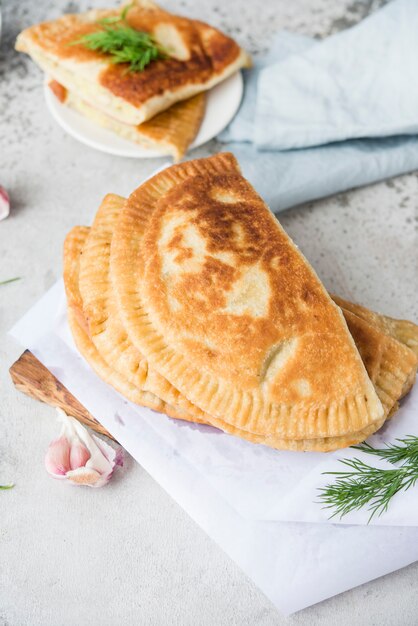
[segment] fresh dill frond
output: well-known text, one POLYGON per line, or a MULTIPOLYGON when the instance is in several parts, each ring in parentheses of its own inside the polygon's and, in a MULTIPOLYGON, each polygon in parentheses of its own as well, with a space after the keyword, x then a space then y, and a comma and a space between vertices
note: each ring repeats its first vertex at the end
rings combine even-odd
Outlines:
POLYGON ((415 485, 418 480, 418 437, 410 436, 396 441, 403 445, 391 444, 381 449, 376 449, 366 443, 352 447, 358 450, 378 457, 392 464, 401 463, 400 466, 387 469, 373 467, 357 458, 339 461, 349 469, 345 471, 325 472, 324 475, 331 475, 336 477, 335 482, 327 485, 319 490, 320 494, 319 498, 324 507, 334 511, 330 518, 337 516, 341 518, 351 512, 366 507, 370 513, 369 522, 375 515, 379 516, 386 512, 392 499, 398 492, 407 490, 415 485))
POLYGON ((133 2, 124 7, 120 15, 120 20, 122 21, 126 21, 127 14, 132 7, 133 7, 135 3, 133 2))
POLYGON ((129 65, 128 71, 133 72, 143 71, 146 66, 155 60, 165 58, 166 54, 151 34, 136 30, 126 22, 126 15, 132 5, 127 5, 119 16, 111 16, 102 19, 97 22, 101 29, 84 35, 69 44, 74 45, 80 44, 91 50, 103 52, 110 55, 110 61, 116 64, 125 63, 129 65))
POLYGON ((403 439, 396 439, 396 441, 404 445, 390 444, 386 444, 386 447, 381 449, 376 449, 366 443, 355 446, 353 448, 369 454, 372 454, 384 459, 393 464, 406 461, 411 462, 418 463, 418 437, 413 436, 409 436, 403 439))
POLYGON ((13 278, 8 279, 1 281, 0 282, 0 286, 3 285, 15 282, 21 279, 21 277, 15 277, 13 278))
POLYGON ((120 22, 126 22, 126 19, 128 11, 134 6, 134 3, 130 3, 124 7, 120 15, 113 16, 109 16, 101 19, 96 22, 101 25, 105 25, 112 24, 120 22))
POLYGON ((121 21, 121 16, 108 16, 110 17, 106 17, 99 20, 98 21, 97 23, 101 25, 107 25, 117 23, 121 21))

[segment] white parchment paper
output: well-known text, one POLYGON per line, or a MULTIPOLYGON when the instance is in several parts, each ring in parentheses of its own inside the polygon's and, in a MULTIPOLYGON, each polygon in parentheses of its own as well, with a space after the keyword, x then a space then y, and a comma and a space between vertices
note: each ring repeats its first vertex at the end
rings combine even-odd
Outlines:
MULTIPOLYGON (((171 419, 147 409, 133 405, 100 380, 76 351, 66 322, 63 286, 59 281, 16 325, 10 333, 25 347, 30 348, 37 357, 115 437, 193 518, 237 563, 283 613, 288 614, 418 560, 418 531, 417 490, 398 495, 387 515, 366 526, 367 513, 354 514, 340 523, 330 523, 326 514, 315 501, 317 488, 327 480, 321 473, 338 468, 338 458, 350 456, 354 451, 346 450, 331 454, 280 452, 239 440, 210 427, 194 425, 171 419)), ((410 395, 395 419, 373 440, 380 444, 395 437, 418 433, 417 418, 418 397, 416 393, 410 395)))

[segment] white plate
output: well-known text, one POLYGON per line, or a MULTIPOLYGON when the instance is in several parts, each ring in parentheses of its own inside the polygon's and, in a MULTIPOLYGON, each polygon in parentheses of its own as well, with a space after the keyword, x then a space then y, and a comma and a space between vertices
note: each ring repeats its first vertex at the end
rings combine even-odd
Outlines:
MULTIPOLYGON (((112 132, 93 123, 77 112, 62 104, 53 94, 49 88, 46 81, 44 85, 45 98, 49 109, 55 119, 62 128, 77 140, 95 149, 111 154, 124 157, 143 158, 160 157, 161 153, 157 150, 146 149, 132 142, 122 138, 112 132)), ((197 147, 209 141, 223 130, 236 114, 243 95, 243 81, 241 72, 237 72, 208 92, 207 102, 205 115, 197 137, 191 145, 190 149, 197 147)))

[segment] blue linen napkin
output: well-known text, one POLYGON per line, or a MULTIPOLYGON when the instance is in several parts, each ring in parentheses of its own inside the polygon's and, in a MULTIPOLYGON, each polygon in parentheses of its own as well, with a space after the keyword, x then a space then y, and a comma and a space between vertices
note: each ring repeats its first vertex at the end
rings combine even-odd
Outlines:
POLYGON ((418 137, 402 136, 384 139, 354 140, 327 146, 281 152, 259 152, 249 143, 229 143, 223 146, 224 150, 233 152, 239 161, 243 174, 275 213, 297 205, 385 179, 403 173, 418 169, 418 137))
MULTIPOLYGON (((224 144, 223 149, 232 151, 238 158, 244 174, 268 203, 275 213, 302 203, 418 169, 418 137, 411 135, 403 135, 379 138, 352 139, 304 149, 259 151, 254 143, 256 126, 257 86, 259 78, 267 68, 286 64, 298 55, 311 53, 326 44, 327 40, 320 42, 299 35, 283 32, 277 35, 269 56, 256 60, 254 69, 244 72, 245 88, 243 103, 237 115, 229 126, 218 138, 224 144)), ((385 12, 388 8, 406 5, 404 0, 396 0, 379 12, 385 12)), ((276 87, 272 82, 271 91, 276 93, 276 87)), ((418 103, 417 99, 416 115, 418 123, 418 103)), ((345 33, 329 38, 336 39, 345 33)), ((418 10, 418 0, 413 0, 416 4, 418 10)), ((376 18, 368 18, 369 23, 376 18)), ((303 92, 301 81, 301 98, 303 92)))
POLYGON ((217 138, 224 142, 233 141, 245 141, 254 142, 257 92, 257 86, 260 74, 263 69, 275 64, 295 54, 302 52, 315 44, 314 40, 305 36, 284 31, 277 34, 267 55, 255 59, 253 68, 247 70, 243 69, 244 83, 244 96, 238 113, 226 129, 217 138))
POLYGON ((272 64, 261 71, 258 84, 255 130, 255 143, 261 149, 287 149, 311 146, 360 137, 379 137, 418 133, 418 84, 417 77, 418 41, 418 0, 395 0, 354 27, 333 36, 299 54, 290 56, 287 60, 272 64))

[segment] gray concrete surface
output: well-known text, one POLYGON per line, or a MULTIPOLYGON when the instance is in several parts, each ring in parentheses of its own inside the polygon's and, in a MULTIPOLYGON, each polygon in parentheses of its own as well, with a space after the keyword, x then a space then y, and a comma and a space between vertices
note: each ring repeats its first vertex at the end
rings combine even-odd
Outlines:
MULTIPOLYGON (((4 32, 0 73, 0 182, 10 190, 13 205, 11 217, 0 224, 0 279, 22 275, 22 281, 0 288, 0 357, 1 379, 0 422, 0 483, 15 481, 14 490, 0 493, 0 622, 1 626, 128 625, 261 625, 347 625, 412 626, 418 623, 418 564, 353 590, 284 620, 248 579, 132 459, 111 485, 101 490, 68 488, 48 478, 42 464, 48 442, 57 433, 54 411, 15 392, 6 371, 21 349, 4 333, 61 274, 61 251, 64 235, 74 224, 87 223, 105 192, 127 193, 160 162, 117 159, 92 151, 65 135, 48 115, 43 98, 41 74, 30 60, 12 51, 13 40, 21 28, 69 10, 85 10, 89 2, 6 1, 3 5, 4 32)), ((418 318, 416 231, 418 186, 417 173, 342 195, 287 212, 280 220, 312 262, 329 288, 395 315, 418 318)), ((278 0, 267 2, 256 0, 167 0, 166 6, 211 22, 230 32, 253 52, 265 49, 276 29, 283 28, 322 37, 356 22, 382 2, 343 0, 278 0)), ((195 152, 196 157, 217 149, 213 143, 195 152)))

